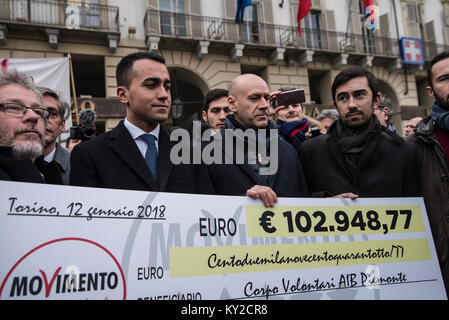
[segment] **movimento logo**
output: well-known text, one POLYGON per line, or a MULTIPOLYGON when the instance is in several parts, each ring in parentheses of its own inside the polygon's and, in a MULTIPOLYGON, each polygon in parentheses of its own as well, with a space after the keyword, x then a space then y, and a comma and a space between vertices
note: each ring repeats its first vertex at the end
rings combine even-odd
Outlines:
POLYGON ((126 282, 122 268, 112 253, 103 246, 90 240, 81 238, 62 238, 46 242, 36 247, 28 252, 15 263, 2 281, 0 288, 0 299, 112 299, 126 299, 126 282))

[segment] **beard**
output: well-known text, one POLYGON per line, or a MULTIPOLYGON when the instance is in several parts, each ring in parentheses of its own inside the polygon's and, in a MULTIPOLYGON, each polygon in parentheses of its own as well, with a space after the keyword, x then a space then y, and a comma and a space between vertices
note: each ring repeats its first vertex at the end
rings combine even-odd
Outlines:
POLYGON ((43 153, 43 148, 42 143, 36 140, 29 140, 25 141, 15 141, 12 145, 13 153, 15 160, 30 159, 34 161, 34 160, 43 153))
POLYGON ((365 130, 369 125, 371 121, 372 117, 373 114, 368 114, 361 111, 348 111, 342 118, 343 123, 347 129, 348 128, 351 132, 360 132, 365 130), (353 120, 349 119, 350 116, 355 114, 360 115, 360 119, 353 120))
POLYGON ((434 95, 435 103, 441 108, 447 111, 449 111, 449 95, 445 100, 444 97, 439 96, 434 90, 434 95))
POLYGON ((21 134, 27 134, 22 132, 26 130, 17 130, 12 133, 6 132, 5 128, 0 128, 0 145, 4 146, 8 146, 12 148, 14 159, 19 160, 26 159, 30 159, 34 161, 38 156, 42 155, 43 151, 43 138, 42 134, 38 132, 38 138, 33 134, 29 135, 29 139, 17 139, 17 136, 21 134))

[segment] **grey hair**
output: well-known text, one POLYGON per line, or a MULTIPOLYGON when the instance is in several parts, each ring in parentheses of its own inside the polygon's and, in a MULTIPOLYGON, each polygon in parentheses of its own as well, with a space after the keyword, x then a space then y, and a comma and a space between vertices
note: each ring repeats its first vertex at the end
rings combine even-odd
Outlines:
POLYGON ((393 109, 392 101, 389 97, 382 94, 378 104, 377 107, 379 110, 383 110, 385 108, 389 108, 387 109, 390 111, 386 112, 387 116, 391 116, 392 115, 393 109))
POLYGON ((66 102, 61 99, 61 95, 54 91, 54 90, 44 87, 37 87, 37 89, 42 95, 42 97, 47 96, 49 96, 53 98, 57 101, 59 114, 62 120, 66 120, 68 118, 69 114, 68 109, 69 111, 69 106, 66 102))
POLYGON ((42 105, 42 96, 41 94, 36 88, 33 78, 25 73, 19 72, 15 69, 9 71, 4 73, 0 73, 0 87, 3 86, 10 84, 17 84, 27 89, 31 90, 35 93, 39 100, 42 105))
POLYGON ((339 119, 339 114, 337 110, 331 109, 325 109, 321 111, 321 113, 317 116, 314 118, 317 120, 321 120, 327 118, 329 118, 335 121, 339 119))

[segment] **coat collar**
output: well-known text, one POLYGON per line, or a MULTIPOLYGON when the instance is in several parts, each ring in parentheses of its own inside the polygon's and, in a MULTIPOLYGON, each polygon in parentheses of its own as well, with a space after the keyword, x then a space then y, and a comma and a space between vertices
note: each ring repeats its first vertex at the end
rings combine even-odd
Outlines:
POLYGON ((118 126, 111 131, 110 137, 112 150, 127 164, 130 169, 146 183, 151 190, 155 191, 164 190, 173 165, 170 160, 170 148, 168 135, 162 128, 159 135, 158 168, 158 173, 159 179, 157 183, 153 177, 142 155, 139 151, 131 135, 124 125, 123 121, 121 121, 118 126))
MULTIPOLYGON (((222 153, 224 156, 222 160, 225 161, 225 158, 232 159, 232 163, 243 171, 253 180, 255 184, 268 186, 271 187, 274 185, 276 175, 262 176, 256 171, 258 166, 257 164, 237 163, 236 154, 236 150, 235 143, 241 143, 244 139, 245 135, 240 135, 240 130, 234 131, 236 129, 241 129, 243 132, 247 129, 241 125, 235 118, 233 115, 229 115, 226 119, 225 128, 221 130, 220 134, 222 138, 222 153), (232 132, 233 149, 233 154, 229 156, 226 152, 226 145, 225 140, 232 137, 225 132, 232 132)), ((269 120, 267 127, 261 130, 277 129, 277 125, 269 120)), ((247 144, 245 144, 245 156, 248 156, 247 144)), ((255 130, 255 131, 257 135, 257 130, 255 130)), ((257 155, 256 158, 260 158, 257 155)), ((277 141, 280 142, 280 139, 277 141)))
POLYGON ((70 163, 70 153, 65 149, 57 143, 55 149, 55 154, 53 160, 58 163, 62 171, 65 172, 69 169, 70 163))

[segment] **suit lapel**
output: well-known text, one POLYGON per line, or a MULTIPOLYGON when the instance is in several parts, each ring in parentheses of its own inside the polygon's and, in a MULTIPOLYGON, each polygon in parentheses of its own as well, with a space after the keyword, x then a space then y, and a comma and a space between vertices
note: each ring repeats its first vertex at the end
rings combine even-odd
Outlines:
MULTIPOLYGON (((227 137, 226 137, 224 129, 220 134, 224 135, 222 137, 222 147, 223 153, 227 159, 232 159, 232 163, 235 164, 251 178, 256 184, 260 185, 261 183, 259 175, 254 171, 254 166, 247 164, 243 163, 237 163, 236 158, 236 152, 237 154, 236 146, 237 142, 236 141, 240 137, 235 137, 235 139, 233 139, 233 154, 231 155, 227 154, 226 151, 226 144, 225 139, 228 138, 232 138, 231 136, 227 137)), ((246 145, 245 147, 245 157, 247 154, 246 145)), ((247 160, 245 159, 244 163, 247 160)), ((225 161, 225 159, 222 160, 225 161)))
POLYGON ((164 190, 167 184, 173 165, 170 159, 170 151, 171 143, 168 135, 165 130, 161 126, 159 135, 158 164, 158 177, 159 190, 164 190))
POLYGON ((117 127, 112 130, 110 135, 111 145, 112 150, 116 153, 118 157, 122 159, 133 172, 147 184, 151 191, 155 191, 159 190, 157 184, 150 171, 146 163, 135 142, 126 128, 122 120, 117 127))

